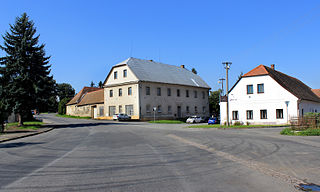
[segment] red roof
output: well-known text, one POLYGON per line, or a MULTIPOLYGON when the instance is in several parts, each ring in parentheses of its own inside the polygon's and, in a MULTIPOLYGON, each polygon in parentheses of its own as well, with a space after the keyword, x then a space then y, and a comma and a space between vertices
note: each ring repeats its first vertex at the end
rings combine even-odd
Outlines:
POLYGON ((103 103, 104 101, 104 89, 100 89, 95 91, 89 92, 83 96, 83 97, 79 103, 78 102, 78 106, 84 105, 93 104, 103 103))
MULTIPOLYGON (((259 65, 259 66, 250 71, 242 76, 243 77, 251 77, 255 76, 268 75, 281 85, 281 86, 294 95, 298 98, 303 100, 307 100, 311 101, 320 102, 320 97, 317 91, 315 92, 309 87, 301 81, 295 78, 275 70, 269 67, 263 65, 259 65)), ((232 87, 230 91, 234 88, 237 83, 232 87)))
POLYGON ((87 93, 101 89, 103 88, 91 87, 85 87, 80 91, 78 91, 80 92, 76 94, 66 105, 70 105, 79 103, 84 95, 87 93))
POLYGON ((319 97, 320 97, 320 89, 312 89, 313 92, 319 97))

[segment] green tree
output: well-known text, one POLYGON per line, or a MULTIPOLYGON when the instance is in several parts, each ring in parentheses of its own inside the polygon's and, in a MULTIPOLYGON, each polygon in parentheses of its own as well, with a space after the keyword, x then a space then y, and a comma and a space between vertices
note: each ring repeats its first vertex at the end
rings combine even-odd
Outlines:
POLYGON ((210 91, 209 98, 209 106, 210 114, 216 117, 218 117, 220 113, 220 104, 219 106, 220 99, 221 89, 220 89, 216 91, 210 91))
POLYGON ((66 83, 59 83, 61 84, 57 84, 56 91, 57 89, 57 95, 59 99, 59 101, 60 101, 65 98, 69 98, 69 99, 73 98, 75 94, 75 90, 70 84, 66 83))
POLYGON ((197 72, 195 68, 191 68, 193 69, 191 71, 195 74, 197 74, 197 72))
POLYGON ((6 102, 4 98, 6 98, 5 93, 3 89, 3 82, 4 84, 2 76, 0 76, 0 132, 1 134, 4 130, 4 121, 8 118, 9 114, 8 108, 6 104, 6 102))
POLYGON ((103 88, 103 84, 102 81, 99 81, 98 87, 101 88, 103 88))
POLYGON ((90 87, 95 87, 95 83, 92 81, 91 80, 90 87))
POLYGON ((31 113, 31 109, 37 109, 40 111, 45 109, 48 104, 47 100, 56 93, 54 88, 55 82, 50 74, 50 68, 49 61, 50 57, 45 57, 44 44, 38 44, 39 39, 39 35, 35 36, 36 32, 36 28, 34 26, 34 22, 30 20, 26 13, 22 13, 21 17, 17 17, 14 25, 10 25, 9 33, 7 31, 3 37, 4 41, 4 45, 0 47, 6 54, 4 57, 0 57, 0 65, 1 69, 0 72, 4 82, 3 90, 6 92, 5 104, 6 102, 11 110, 18 115, 19 119, 18 125, 21 126, 24 120, 23 117, 31 113))
POLYGON ((65 114, 66 114, 66 105, 69 101, 69 98, 64 98, 59 102, 58 113, 62 115, 65 114))

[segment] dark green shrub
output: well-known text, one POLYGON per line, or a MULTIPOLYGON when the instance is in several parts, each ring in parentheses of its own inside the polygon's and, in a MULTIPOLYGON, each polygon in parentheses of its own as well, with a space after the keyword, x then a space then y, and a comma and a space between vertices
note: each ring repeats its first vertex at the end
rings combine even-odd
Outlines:
POLYGON ((58 111, 59 114, 62 115, 66 114, 66 104, 68 103, 69 99, 70 98, 65 98, 63 99, 59 102, 58 111))

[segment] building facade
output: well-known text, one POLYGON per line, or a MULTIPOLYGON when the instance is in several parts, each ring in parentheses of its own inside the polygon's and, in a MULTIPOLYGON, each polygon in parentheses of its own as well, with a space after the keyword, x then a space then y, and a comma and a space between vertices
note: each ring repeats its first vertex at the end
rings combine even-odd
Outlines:
MULTIPOLYGON (((320 112, 320 98, 306 85, 297 79, 275 70, 273 64, 271 68, 261 65, 242 76, 238 81, 231 89, 229 93, 229 122, 233 123, 238 122, 245 124, 285 124, 289 123, 290 119, 303 115, 308 112, 320 112)), ((226 102, 220 102, 221 124, 225 124, 227 120, 227 109, 226 102)))
POLYGON ((111 119, 114 114, 119 113, 125 113, 131 116, 132 119, 148 120, 154 118, 154 116, 158 119, 174 119, 181 118, 192 115, 209 116, 209 107, 208 96, 210 87, 197 75, 186 69, 182 65, 181 67, 159 63, 151 60, 146 60, 130 58, 112 67, 104 83, 104 96, 105 110, 107 119, 111 119))

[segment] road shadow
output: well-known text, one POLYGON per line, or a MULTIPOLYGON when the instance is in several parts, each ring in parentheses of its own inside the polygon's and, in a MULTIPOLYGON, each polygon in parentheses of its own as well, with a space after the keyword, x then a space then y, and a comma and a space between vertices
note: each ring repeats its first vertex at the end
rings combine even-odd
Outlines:
POLYGON ((0 148, 15 148, 22 147, 28 145, 33 145, 42 144, 45 142, 17 142, 13 143, 10 143, 0 144, 0 148))
POLYGON ((128 125, 128 123, 120 123, 122 124, 117 123, 101 122, 97 123, 84 123, 68 124, 69 123, 65 124, 57 124, 47 125, 47 127, 56 129, 69 128, 76 128, 89 127, 102 126, 119 125, 128 125))

